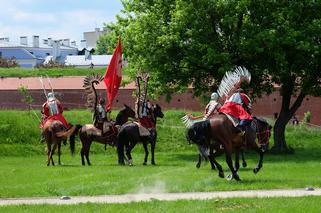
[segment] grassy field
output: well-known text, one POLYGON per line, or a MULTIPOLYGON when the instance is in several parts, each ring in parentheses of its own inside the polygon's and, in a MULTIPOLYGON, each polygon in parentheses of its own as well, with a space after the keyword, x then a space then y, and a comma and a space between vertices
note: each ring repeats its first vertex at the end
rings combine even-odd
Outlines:
POLYGON ((106 70, 106 68, 96 68, 92 69, 86 68, 52 68, 48 69, 40 68, 41 69, 36 68, 32 69, 33 68, 0 68, 0 77, 25 77, 42 76, 46 76, 46 75, 55 77, 64 76, 85 76, 92 73, 100 74, 104 74, 106 70))
MULTIPOLYGON (((110 147, 105 151, 104 146, 95 143, 92 145, 91 158, 93 166, 82 167, 79 154, 80 147, 79 142, 76 150, 77 154, 73 156, 69 155, 68 147, 63 147, 62 166, 50 167, 45 166, 46 157, 44 151, 44 145, 39 143, 39 134, 38 123, 34 118, 33 113, 12 111, 0 111, 0 166, 0 197, 52 196, 73 195, 121 194, 126 193, 153 192, 177 192, 231 190, 289 188, 321 187, 321 134, 320 130, 308 128, 304 126, 290 126, 287 130, 287 140, 289 145, 295 149, 295 153, 290 155, 266 155, 262 172, 256 175, 251 171, 258 159, 257 155, 253 153, 246 154, 250 168, 241 169, 239 174, 243 181, 239 183, 217 178, 217 171, 211 171, 208 162, 199 169, 195 168, 197 157, 196 147, 186 143, 183 127, 179 120, 185 112, 179 111, 166 111, 164 120, 159 120, 158 130, 159 138, 156 147, 156 160, 157 166, 142 166, 143 150, 140 144, 134 150, 133 156, 135 167, 117 166, 116 150, 110 147)), ((67 119, 74 123, 90 123, 90 112, 78 110, 65 112, 67 119)), ((220 157, 219 161, 225 170, 225 175, 229 173, 224 157, 220 157)))
POLYGON ((125 204, 90 204, 92 203, 73 205, 25 205, 0 207, 0 212, 4 212, 8 213, 13 212, 43 212, 47 213, 52 212, 125 212, 175 212, 173 213, 180 212, 190 213, 199 212, 234 212, 239 213, 243 212, 250 213, 254 212, 279 213, 287 212, 296 213, 301 213, 305 212, 312 213, 319 213, 321 209, 320 203, 321 197, 301 197, 299 198, 243 198, 223 199, 201 200, 183 200, 170 202, 164 201, 159 201, 155 200, 150 202, 141 202, 125 204))

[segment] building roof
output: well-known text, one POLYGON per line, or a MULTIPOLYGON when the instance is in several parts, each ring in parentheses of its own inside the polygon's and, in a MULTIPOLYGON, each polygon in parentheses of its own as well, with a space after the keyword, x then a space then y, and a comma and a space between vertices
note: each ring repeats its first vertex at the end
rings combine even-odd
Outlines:
MULTIPOLYGON (((10 77, 6 78, 7 77, 4 77, 0 78, 0 91, 3 90, 18 90, 16 89, 22 86, 26 87, 30 90, 42 90, 42 86, 40 82, 38 77, 15 78, 10 77)), ((84 89, 83 87, 83 83, 84 77, 82 76, 70 76, 68 77, 54 77, 50 78, 50 80, 54 90, 71 90, 76 89, 74 90, 84 89)), ((133 82, 123 87, 120 88, 122 89, 135 89, 135 83, 133 82)), ((48 82, 46 78, 44 78, 43 81, 45 85, 46 90, 50 91, 50 87, 48 82)), ((105 85, 102 81, 96 88, 97 89, 106 89, 105 85)))
POLYGON ((108 65, 112 57, 112 55, 90 55, 92 56, 88 59, 85 58, 85 55, 74 55, 70 56, 66 56, 65 64, 67 65, 82 66, 88 66, 92 63, 96 66, 108 65))
MULTIPOLYGON (((36 59, 36 57, 32 54, 23 48, 10 48, 10 51, 4 51, 2 53, 2 57, 9 58, 15 57, 15 58, 19 60, 20 59, 36 59)), ((2 48, 0 47, 2 50, 5 49, 9 49, 7 48, 2 48)))
MULTIPOLYGON (((0 48, 6 48, 4 47, 11 48, 33 48, 48 49, 52 49, 53 47, 47 44, 39 43, 39 47, 33 47, 33 45, 32 43, 25 45, 23 45, 19 43, 13 42, 1 41, 0 44, 0 48)), ((76 46, 68 46, 60 45, 60 49, 63 50, 78 49, 78 47, 76 46)))

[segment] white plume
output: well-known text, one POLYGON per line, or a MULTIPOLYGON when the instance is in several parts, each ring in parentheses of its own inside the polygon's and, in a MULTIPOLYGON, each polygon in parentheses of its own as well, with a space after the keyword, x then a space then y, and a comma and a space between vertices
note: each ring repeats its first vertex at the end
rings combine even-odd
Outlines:
POLYGON ((238 66, 239 67, 234 68, 234 70, 229 71, 225 73, 225 76, 224 76, 218 89, 218 93, 221 98, 225 99, 231 95, 239 86, 242 82, 244 80, 250 83, 251 79, 251 75, 249 71, 246 68, 238 66))

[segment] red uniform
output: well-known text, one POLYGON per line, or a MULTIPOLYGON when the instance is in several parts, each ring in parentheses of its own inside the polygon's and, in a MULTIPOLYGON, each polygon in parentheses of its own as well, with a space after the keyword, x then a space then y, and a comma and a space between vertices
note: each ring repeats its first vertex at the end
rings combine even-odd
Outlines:
POLYGON ((59 100, 56 99, 55 101, 57 105, 58 109, 59 112, 52 115, 50 115, 49 103, 48 101, 44 103, 42 107, 43 111, 43 119, 41 123, 40 128, 44 128, 43 127, 47 121, 52 120, 58 120, 62 122, 66 129, 67 128, 68 130, 69 126, 67 122, 63 116, 62 114, 64 109, 63 108, 63 107, 59 100))
POLYGON ((244 109, 242 105, 244 104, 245 106, 249 107, 249 106, 251 102, 248 96, 245 94, 241 92, 242 93, 237 93, 233 94, 229 100, 219 109, 219 112, 231 115, 240 119, 241 120, 247 119, 248 120, 252 120, 252 116, 244 109))

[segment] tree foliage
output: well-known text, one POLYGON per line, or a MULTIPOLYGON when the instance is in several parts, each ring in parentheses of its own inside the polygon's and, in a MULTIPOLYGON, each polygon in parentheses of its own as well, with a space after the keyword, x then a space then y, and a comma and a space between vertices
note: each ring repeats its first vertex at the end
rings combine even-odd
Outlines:
POLYGON ((176 92, 185 90, 189 85, 193 85, 195 95, 208 94, 216 89, 224 73, 236 65, 245 67, 252 73, 251 92, 253 96, 259 96, 263 93, 271 93, 274 85, 280 85, 280 94, 282 98, 282 106, 274 130, 275 147, 277 151, 287 150, 284 136, 285 126, 300 105, 306 95, 320 96, 321 35, 321 1, 291 1, 215 0, 122 0, 124 8, 116 23, 107 26, 113 31, 106 39, 106 43, 116 45, 117 37, 121 34, 124 48, 123 52, 129 63, 129 68, 133 76, 139 69, 151 72, 150 87, 152 93, 169 95, 176 92))

